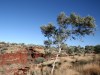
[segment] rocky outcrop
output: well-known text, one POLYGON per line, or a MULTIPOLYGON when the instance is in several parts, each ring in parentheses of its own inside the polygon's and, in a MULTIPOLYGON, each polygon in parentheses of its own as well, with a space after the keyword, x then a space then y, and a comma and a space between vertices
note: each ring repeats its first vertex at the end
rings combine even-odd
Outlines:
POLYGON ((27 56, 28 58, 26 51, 23 52, 23 53, 19 51, 15 53, 9 53, 1 54, 0 57, 0 65, 7 65, 15 63, 19 63, 23 64, 27 63, 27 56))
POLYGON ((13 75, 13 72, 16 71, 18 68, 22 67, 27 64, 28 60, 27 59, 28 58, 28 51, 26 50, 26 48, 20 47, 19 49, 18 47, 12 47, 7 49, 3 54, 0 54, 0 75, 13 75), (12 50, 11 49, 12 48, 12 50), (10 50, 9 50, 10 49, 10 50))
POLYGON ((13 45, 5 46, 1 45, 0 50, 0 75, 14 75, 15 72, 15 75, 16 75, 16 72, 20 73, 20 72, 24 73, 22 74, 25 75, 26 72, 26 68, 25 67, 29 65, 29 63, 33 64, 33 61, 29 61, 29 59, 32 60, 34 60, 34 58, 41 56, 45 55, 44 54, 44 49, 40 47, 32 47, 30 48, 26 46, 25 48, 25 46, 13 45))

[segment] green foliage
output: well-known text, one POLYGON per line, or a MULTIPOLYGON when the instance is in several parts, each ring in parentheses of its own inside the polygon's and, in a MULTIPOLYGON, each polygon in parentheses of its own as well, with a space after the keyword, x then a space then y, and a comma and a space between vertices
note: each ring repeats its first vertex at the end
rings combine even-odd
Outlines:
POLYGON ((56 26, 53 26, 50 22, 46 27, 45 25, 40 27, 41 30, 44 36, 48 38, 48 39, 44 41, 45 46, 48 51, 49 51, 50 45, 51 47, 52 41, 50 39, 53 33, 54 33, 55 27, 56 26))
POLYGON ((1 48, 0 49, 0 53, 2 54, 6 53, 7 48, 5 47, 1 48))
POLYGON ((94 50, 96 53, 100 53, 100 45, 96 45, 94 48, 94 50))
MULTIPOLYGON (((83 37, 87 35, 94 34, 95 28, 96 30, 95 26, 96 27, 95 23, 95 19, 91 16, 87 16, 83 17, 79 15, 77 15, 74 13, 72 13, 68 16, 63 12, 59 14, 57 18, 57 20, 58 26, 55 26, 51 24, 49 24, 46 26, 42 26, 40 27, 42 32, 44 35, 44 36, 48 38, 48 40, 53 40, 53 44, 57 46, 59 48, 61 48, 61 45, 66 43, 64 42, 69 38, 73 39, 75 40, 83 37)), ((51 43, 46 41, 45 44, 49 45, 50 47, 51 43)), ((72 50, 73 52, 73 49, 72 50)))
POLYGON ((95 21, 93 17, 89 16, 83 17, 80 16, 75 14, 76 13, 71 13, 70 16, 66 16, 65 13, 60 13, 60 14, 57 19, 59 25, 64 28, 68 30, 69 30, 70 37, 73 39, 75 39, 75 34, 77 36, 81 36, 93 34, 94 30, 95 32, 95 25, 96 27, 95 22, 95 21))
POLYGON ((7 44, 4 42, 0 42, 0 44, 7 44))
POLYGON ((49 47, 52 43, 52 41, 50 40, 45 40, 44 43, 46 48, 50 48, 49 47))
POLYGON ((85 49, 86 53, 89 53, 94 51, 94 46, 87 46, 89 45, 85 46, 85 49))
POLYGON ((75 51, 75 46, 70 46, 68 52, 69 54, 73 54, 75 51))
POLYGON ((46 27, 45 25, 40 27, 42 32, 44 35, 44 36, 50 38, 48 37, 52 36, 52 32, 53 33, 55 29, 55 25, 54 27, 50 22, 46 27))
POLYGON ((34 62, 36 64, 43 63, 45 60, 45 58, 41 57, 39 57, 35 59, 34 62))

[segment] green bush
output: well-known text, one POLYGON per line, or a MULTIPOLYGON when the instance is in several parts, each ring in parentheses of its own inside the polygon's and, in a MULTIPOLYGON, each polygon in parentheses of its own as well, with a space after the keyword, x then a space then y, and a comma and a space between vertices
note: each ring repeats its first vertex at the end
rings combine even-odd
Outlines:
POLYGON ((95 53, 99 54, 100 52, 100 45, 96 45, 94 48, 95 53))
POLYGON ((43 63, 45 60, 45 58, 41 57, 39 57, 35 59, 34 62, 36 64, 43 63))

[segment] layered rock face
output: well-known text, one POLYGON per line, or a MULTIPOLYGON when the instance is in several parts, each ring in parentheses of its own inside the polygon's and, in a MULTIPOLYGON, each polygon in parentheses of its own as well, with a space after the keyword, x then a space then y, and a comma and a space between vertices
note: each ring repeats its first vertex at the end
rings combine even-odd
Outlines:
POLYGON ((6 49, 5 52, 1 53, 0 56, 0 75, 13 75, 13 72, 17 70, 17 69, 22 67, 26 65, 28 61, 27 62, 28 54, 27 50, 23 47, 19 47, 15 46, 17 47, 7 47, 7 51, 6 49))
POLYGON ((19 51, 15 53, 9 53, 1 54, 0 57, 0 66, 5 65, 16 63, 18 63, 25 64, 27 61, 27 53, 25 52, 21 53, 23 52, 19 51))
MULTIPOLYGON (((41 55, 45 52, 43 51, 44 49, 40 47, 32 47, 32 48, 21 46, 15 45, 11 46, 13 45, 9 46, 3 46, 3 44, 0 48, 0 75, 14 75, 16 72, 19 73, 19 69, 22 69, 23 71, 23 68, 27 69, 24 67, 29 67, 30 64, 28 63, 32 63, 33 65, 33 61, 29 61, 30 58, 30 60, 34 60, 34 58, 41 56, 43 56, 41 55)), ((23 75, 25 75, 24 73, 23 75)))

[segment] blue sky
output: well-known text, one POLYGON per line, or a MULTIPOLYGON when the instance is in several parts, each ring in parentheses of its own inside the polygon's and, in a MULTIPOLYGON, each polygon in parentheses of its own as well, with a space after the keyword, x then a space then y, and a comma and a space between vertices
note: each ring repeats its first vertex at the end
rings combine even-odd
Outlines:
POLYGON ((81 16, 85 16, 89 15, 93 16, 96 20, 97 30, 95 33, 95 36, 85 36, 87 37, 83 38, 84 42, 80 42, 80 40, 75 40, 77 41, 71 40, 67 40, 66 44, 67 43, 69 45, 79 45, 83 46, 88 45, 93 45, 100 44, 100 39, 99 41, 100 35, 99 36, 100 30, 100 21, 99 23, 100 17, 100 1, 98 0, 0 0, 0 41, 11 42, 22 43, 31 44, 29 43, 43 45, 43 40, 47 39, 42 35, 40 28, 41 25, 46 25, 44 24, 52 23, 57 24, 56 21, 56 19, 59 13, 63 11, 64 12, 69 15, 72 12, 74 12, 81 15, 81 16))

